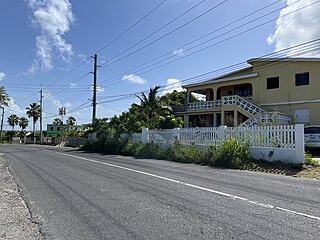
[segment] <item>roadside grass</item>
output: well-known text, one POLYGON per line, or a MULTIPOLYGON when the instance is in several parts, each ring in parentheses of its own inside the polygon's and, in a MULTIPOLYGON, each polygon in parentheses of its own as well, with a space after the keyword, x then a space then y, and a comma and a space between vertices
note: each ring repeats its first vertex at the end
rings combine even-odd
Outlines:
POLYGON ((137 158, 154 159, 165 160, 183 163, 191 163, 231 169, 235 169, 284 175, 298 177, 311 178, 320 180, 320 166, 318 162, 312 159, 311 155, 307 153, 305 155, 305 164, 301 165, 293 164, 286 164, 280 161, 274 162, 270 162, 262 160, 255 160, 251 158, 250 148, 248 143, 242 144, 235 139, 231 139, 223 141, 222 144, 214 146, 202 146, 188 145, 188 146, 177 143, 171 146, 159 146, 151 143, 145 144, 132 142, 119 139, 113 138, 101 141, 90 142, 80 148, 81 151, 98 152, 105 154, 111 154, 129 156, 133 156, 137 158))

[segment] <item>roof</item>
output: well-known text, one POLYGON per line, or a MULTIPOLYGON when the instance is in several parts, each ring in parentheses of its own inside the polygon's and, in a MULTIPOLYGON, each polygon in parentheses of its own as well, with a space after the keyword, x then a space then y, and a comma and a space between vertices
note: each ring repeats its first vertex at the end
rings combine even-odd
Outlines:
MULTIPOLYGON (((238 73, 239 73, 243 71, 246 71, 254 68, 251 65, 250 67, 242 68, 242 69, 227 73, 228 74, 221 75, 217 77, 209 79, 199 83, 184 85, 182 87, 186 88, 190 87, 203 85, 220 82, 224 81, 228 81, 240 79, 248 77, 251 77, 247 75, 251 75, 252 74, 247 74, 239 76, 233 77, 231 76, 238 73)), ((250 76, 253 77, 255 76, 250 76)))
POLYGON ((320 58, 292 58, 289 57, 285 58, 253 58, 248 60, 247 62, 252 65, 252 63, 257 62, 320 62, 320 58))
MULTIPOLYGON (((240 76, 232 77, 232 75, 239 73, 243 71, 246 71, 250 69, 253 69, 253 65, 248 67, 244 68, 213 78, 203 81, 203 82, 185 85, 181 86, 184 88, 188 88, 191 87, 204 85, 214 83, 229 81, 242 79, 245 78, 256 77, 257 75, 256 73, 248 74, 247 74, 240 76)), ((248 60, 247 62, 251 65, 256 62, 320 62, 320 58, 293 58, 287 57, 289 58, 253 58, 248 60)))

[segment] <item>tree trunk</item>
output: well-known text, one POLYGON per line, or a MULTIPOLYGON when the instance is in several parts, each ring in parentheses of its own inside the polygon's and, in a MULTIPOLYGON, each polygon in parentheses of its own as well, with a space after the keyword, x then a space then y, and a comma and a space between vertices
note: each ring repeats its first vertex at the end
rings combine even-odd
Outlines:
POLYGON ((34 145, 36 143, 35 130, 35 121, 33 121, 33 139, 34 145))

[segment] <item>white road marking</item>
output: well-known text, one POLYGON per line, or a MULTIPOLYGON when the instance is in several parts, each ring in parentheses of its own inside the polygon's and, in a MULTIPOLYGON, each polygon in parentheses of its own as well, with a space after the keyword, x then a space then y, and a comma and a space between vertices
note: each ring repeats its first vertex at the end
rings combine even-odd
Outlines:
POLYGON ((315 216, 303 213, 288 209, 268 204, 260 203, 256 201, 250 200, 246 198, 230 194, 207 188, 196 185, 181 181, 169 178, 138 170, 125 167, 118 165, 113 164, 99 161, 87 158, 72 155, 59 152, 54 152, 57 154, 80 159, 86 161, 100 164, 120 169, 152 177, 171 182, 179 184, 190 187, 196 189, 212 193, 222 196, 230 198, 234 200, 244 201, 245 202, 271 209, 282 211, 296 215, 320 221, 320 217, 315 216))

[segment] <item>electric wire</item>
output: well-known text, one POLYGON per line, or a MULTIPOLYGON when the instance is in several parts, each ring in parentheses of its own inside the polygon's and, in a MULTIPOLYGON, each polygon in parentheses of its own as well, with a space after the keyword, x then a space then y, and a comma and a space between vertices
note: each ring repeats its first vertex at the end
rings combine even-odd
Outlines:
MULTIPOLYGON (((192 19, 183 24, 162 36, 145 45, 126 55, 118 59, 115 59, 120 56, 124 53, 130 50, 136 46, 143 41, 140 41, 114 57, 112 59, 101 65, 101 69, 102 68, 109 66, 126 58, 138 52, 155 43, 159 41, 177 31, 188 25, 193 22, 219 7, 220 6, 229 1, 230 0, 225 0, 215 5, 203 13, 192 19)), ((201 3, 205 1, 200 2, 201 3)))
MULTIPOLYGON (((293 55, 299 55, 305 52, 305 51, 310 52, 319 52, 320 50, 320 38, 310 41, 300 44, 269 54, 264 55, 258 58, 264 59, 265 58, 276 57, 280 54, 282 54, 291 50, 311 43, 313 48, 314 47, 316 46, 313 46, 315 42, 318 42, 318 47, 317 47, 313 49, 309 49, 306 47, 292 51, 293 55)), ((239 62, 241 63, 234 64, 230 66, 208 72, 188 78, 180 81, 181 83, 196 79, 197 78, 220 71, 220 70, 225 69, 225 70, 231 67, 238 66, 242 66, 242 65, 247 62, 239 62)), ((125 95, 118 95, 118 98, 113 99, 106 101, 98 102, 97 104, 109 103, 115 101, 124 100, 130 96, 134 97, 138 94, 142 92, 140 90, 140 92, 129 93, 125 95)), ((286 58, 282 59, 277 58, 279 62, 273 63, 263 63, 259 65, 255 66, 255 68, 260 67, 270 67, 281 63, 289 59, 286 58)), ((168 85, 164 85, 160 86, 160 90, 166 87, 175 84, 166 84, 168 85)), ((212 77, 208 78, 204 78, 199 81, 203 81, 214 78, 212 77)), ((143 92, 147 92, 150 90, 144 90, 146 91, 142 91, 143 92)), ((237 70, 241 70, 241 67, 240 69, 237 70)))
POLYGON ((146 18, 159 8, 166 2, 169 0, 164 0, 161 2, 150 11, 137 21, 128 28, 114 38, 98 50, 95 52, 97 53, 101 52, 103 50, 107 47, 109 46, 124 35, 125 34, 130 31, 130 30, 136 26, 146 18))
MULTIPOLYGON (((171 64, 180 60, 191 56, 195 54, 203 51, 213 47, 219 44, 224 43, 227 41, 244 34, 250 31, 254 30, 274 21, 281 17, 285 17, 296 12, 311 6, 320 2, 319 0, 317 1, 312 3, 304 6, 298 9, 294 10, 276 18, 267 21, 250 28, 241 32, 219 41, 207 46, 197 50, 188 54, 184 54, 184 55, 173 60, 158 66, 146 71, 137 73, 140 75, 156 70, 167 65, 171 64)), ((186 50, 184 51, 186 52, 191 50, 217 38, 231 32, 239 29, 239 27, 237 27, 231 30, 230 30, 225 33, 213 38, 208 40, 203 43, 197 45, 186 50)), ((166 59, 160 61, 155 64, 151 65, 147 67, 150 67, 172 58, 176 56, 171 56, 166 59)), ((111 82, 108 82, 109 85, 117 81, 116 79, 111 82)), ((242 24, 241 27, 246 25, 242 24)), ((103 81, 101 83, 105 82, 107 81, 103 81)), ((144 69, 147 68, 146 66, 144 69)))

